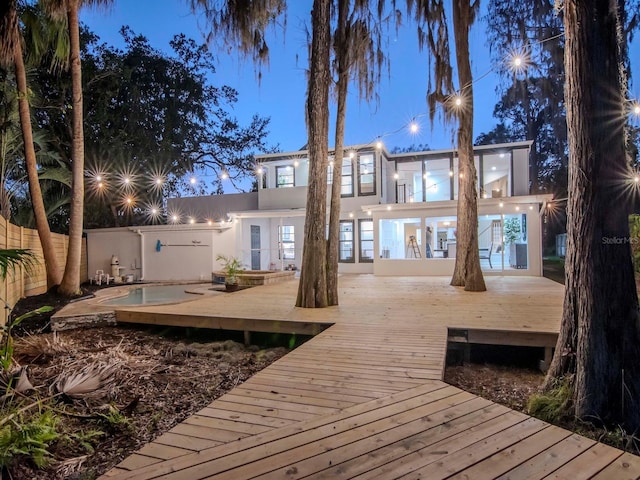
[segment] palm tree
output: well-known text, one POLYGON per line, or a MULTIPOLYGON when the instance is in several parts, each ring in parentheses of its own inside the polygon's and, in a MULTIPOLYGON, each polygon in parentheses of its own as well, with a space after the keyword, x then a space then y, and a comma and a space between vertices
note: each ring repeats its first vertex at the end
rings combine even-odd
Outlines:
POLYGON ((79 30, 79 11, 82 6, 89 5, 110 5, 114 0, 41 0, 46 10, 55 18, 61 18, 66 19, 69 33, 70 53, 69 57, 72 85, 72 143, 71 155, 72 173, 72 182, 69 225, 69 239, 66 263, 63 278, 58 290, 61 295, 68 296, 77 295, 80 291, 80 275, 84 206, 84 148, 82 80, 79 30))
POLYGON ((22 49, 22 41, 17 12, 17 0, 9 0, 1 5, 0 10, 2 17, 0 21, 0 62, 5 65, 13 64, 18 92, 18 106, 25 153, 25 160, 28 178, 29 188, 37 229, 43 251, 47 275, 47 286, 51 287, 60 283, 60 273, 40 187, 33 138, 26 73, 22 49))
POLYGON ((452 6, 456 59, 460 91, 455 95, 453 86, 447 22, 444 4, 441 0, 406 0, 410 12, 415 7, 415 17, 419 23, 426 23, 427 30, 419 29, 419 41, 421 46, 427 44, 432 55, 434 64, 434 78, 430 78, 428 99, 431 119, 433 121, 437 104, 443 104, 445 108, 445 119, 450 120, 457 115, 459 123, 458 130, 458 156, 459 166, 457 216, 457 233, 458 247, 456 251, 456 260, 451 285, 456 286, 464 286, 466 291, 485 291, 486 287, 480 265, 478 244, 477 189, 477 173, 474 162, 473 149, 473 80, 470 66, 469 47, 469 30, 475 19, 479 6, 479 0, 452 0, 452 6))

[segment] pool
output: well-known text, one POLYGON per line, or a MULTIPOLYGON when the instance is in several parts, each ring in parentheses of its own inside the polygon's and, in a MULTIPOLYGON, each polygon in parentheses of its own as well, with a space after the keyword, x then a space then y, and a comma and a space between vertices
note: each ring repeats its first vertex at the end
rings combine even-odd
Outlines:
POLYGON ((147 286, 135 288, 129 291, 128 295, 115 298, 102 302, 101 305, 146 305, 153 304, 172 303, 201 297, 201 294, 188 293, 184 291, 189 287, 186 285, 162 285, 160 286, 147 286))

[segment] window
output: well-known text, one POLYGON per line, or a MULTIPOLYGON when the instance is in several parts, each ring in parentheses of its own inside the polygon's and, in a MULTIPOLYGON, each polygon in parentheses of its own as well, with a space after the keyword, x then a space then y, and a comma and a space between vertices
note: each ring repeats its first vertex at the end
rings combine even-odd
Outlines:
MULTIPOLYGON (((341 174, 341 196, 344 197, 353 196, 353 172, 352 163, 350 158, 345 158, 343 162, 341 174)), ((334 169, 333 162, 332 160, 328 167, 327 172, 327 184, 332 186, 333 180, 333 173, 334 169)))
POLYGON ((373 220, 359 220, 359 243, 360 241, 359 258, 359 262, 373 262, 374 244, 374 239, 373 220))
POLYGON ((480 194, 481 198, 498 198, 510 196, 511 189, 510 178, 510 154, 500 153, 502 154, 488 154, 483 156, 482 186, 480 190, 480 194))
POLYGON ((353 196, 354 193, 353 188, 353 167, 352 162, 350 158, 345 158, 343 161, 342 171, 341 188, 341 196, 353 196))
POLYGON ((432 159, 424 161, 425 197, 427 202, 432 201, 452 200, 451 192, 452 172, 450 159, 446 158, 440 159, 432 159))
POLYGON ((354 262, 354 238, 353 234, 354 222, 351 220, 347 220, 343 221, 340 221, 339 242, 339 262, 354 262))
POLYGON ((289 225, 278 226, 278 238, 279 242, 278 246, 279 252, 279 258, 286 260, 295 260, 295 231, 294 226, 289 225))
POLYGON ((276 176, 277 180, 276 187, 278 188, 295 187, 295 171, 293 166, 288 165, 286 166, 276 166, 276 176))
POLYGON ((366 195, 375 195, 376 191, 375 184, 375 171, 374 154, 364 154, 359 156, 358 161, 358 177, 359 195, 363 196, 366 195))
POLYGON ((422 237, 421 218, 398 218, 396 219, 382 219, 380 222, 380 241, 379 245, 381 258, 398 259, 411 259, 422 258, 424 255, 422 237))

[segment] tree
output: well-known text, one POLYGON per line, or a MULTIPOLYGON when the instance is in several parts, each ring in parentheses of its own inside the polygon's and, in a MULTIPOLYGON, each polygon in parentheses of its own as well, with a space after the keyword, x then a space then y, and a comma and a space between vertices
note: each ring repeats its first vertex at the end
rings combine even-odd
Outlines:
POLYGON ((80 275, 84 206, 84 141, 82 76, 79 13, 80 9, 83 5, 107 5, 113 0, 44 0, 45 6, 54 18, 65 18, 68 26, 70 47, 69 59, 72 88, 72 140, 71 144, 72 180, 67 256, 63 278, 58 289, 59 293, 64 296, 73 296, 80 293, 80 275))
POLYGON ((460 87, 458 92, 454 93, 446 14, 444 4, 438 0, 406 0, 410 12, 415 9, 415 17, 420 25, 418 30, 420 46, 427 44, 432 56, 434 74, 430 75, 427 100, 429 104, 431 121, 435 116, 436 106, 440 104, 445 106, 444 120, 449 120, 455 116, 458 120, 458 158, 459 166, 457 216, 457 241, 456 260, 451 285, 456 286, 464 286, 466 291, 485 291, 486 287, 480 266, 478 242, 477 193, 477 174, 474 162, 473 147, 473 81, 470 64, 469 47, 469 31, 479 8, 479 0, 452 0, 452 8, 458 82, 460 87), (426 31, 421 27, 426 22, 426 31))
POLYGON ((170 193, 177 194, 181 191, 194 191, 201 194, 223 191, 224 186, 255 174, 253 150, 267 151, 272 150, 265 144, 269 119, 255 115, 248 125, 242 126, 229 112, 238 98, 238 93, 229 86, 214 87, 208 79, 215 70, 213 57, 207 49, 182 35, 176 35, 170 43, 174 53, 167 55, 151 47, 145 37, 136 35, 126 27, 122 31, 126 47, 117 49, 92 40, 83 54, 83 77, 85 85, 85 140, 88 172, 85 223, 89 227, 144 223, 153 220, 152 210, 161 211, 164 197, 170 193), (216 174, 211 186, 202 182, 192 185, 189 180, 200 172, 216 174))
POLYGON ((629 242, 630 170, 625 146, 626 88, 623 54, 625 48, 623 36, 624 3, 605 0, 565 0, 563 9, 565 33, 565 95, 569 136, 569 181, 567 211, 567 231, 566 284, 562 323, 555 354, 544 387, 550 389, 565 381, 570 388, 569 412, 580 418, 622 425, 630 432, 637 432, 640 427, 640 324, 638 316, 638 303, 629 242))
POLYGON ((534 143, 529 154, 531 192, 554 192, 558 198, 566 196, 566 164, 567 160, 566 127, 563 92, 564 79, 562 21, 556 13, 554 0, 525 0, 515 3, 508 0, 490 0, 488 7, 487 19, 488 42, 502 82, 498 89, 503 95, 494 110, 494 115, 502 122, 508 124, 511 141, 530 140, 534 143))
POLYGON ((25 66, 22 49, 22 42, 17 11, 17 0, 7 0, 0 9, 2 16, 0 23, 0 62, 6 65, 13 63, 18 94, 18 105, 24 148, 24 153, 32 206, 34 213, 38 233, 42 247, 47 275, 47 286, 51 287, 60 283, 60 274, 55 251, 45 209, 39 182, 37 165, 31 123, 31 116, 25 66))
POLYGON ((306 114, 308 137, 309 165, 309 176, 306 207, 303 255, 296 307, 319 308, 328 306, 326 275, 326 205, 328 154, 329 87, 331 82, 330 69, 330 44, 331 40, 330 17, 331 0, 314 0, 311 16, 312 22, 312 31, 309 78, 307 95, 306 114))
POLYGON ((375 93, 375 86, 379 83, 380 73, 386 61, 382 45, 384 17, 384 2, 379 2, 375 13, 371 12, 368 2, 357 2, 352 6, 351 0, 337 0, 337 23, 332 44, 334 53, 334 68, 336 72, 335 95, 337 101, 334 152, 329 220, 329 231, 327 243, 327 254, 326 273, 328 304, 335 305, 339 304, 338 291, 338 278, 342 167, 342 160, 344 156, 344 135, 346 115, 346 101, 350 80, 354 79, 359 91, 361 99, 370 100, 375 93))

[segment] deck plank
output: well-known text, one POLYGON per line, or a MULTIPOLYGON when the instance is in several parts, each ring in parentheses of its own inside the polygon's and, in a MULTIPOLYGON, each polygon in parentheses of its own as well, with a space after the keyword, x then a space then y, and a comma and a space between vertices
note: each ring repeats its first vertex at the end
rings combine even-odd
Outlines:
POLYGON ((563 430, 442 383, 449 328, 485 343, 502 342, 519 345, 552 345, 558 333, 564 288, 546 279, 533 277, 487 277, 488 292, 473 295, 448 285, 449 278, 425 277, 379 277, 368 275, 342 275, 339 281, 341 305, 324 309, 301 309, 293 307, 297 281, 249 289, 228 295, 213 296, 181 304, 127 309, 117 314, 120 321, 273 332, 314 334, 313 338, 184 421, 112 469, 103 478, 184 480, 260 478, 264 479, 445 478, 537 478, 578 479, 640 478, 639 458, 563 430))

